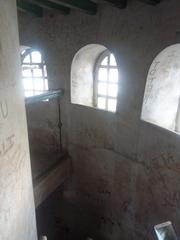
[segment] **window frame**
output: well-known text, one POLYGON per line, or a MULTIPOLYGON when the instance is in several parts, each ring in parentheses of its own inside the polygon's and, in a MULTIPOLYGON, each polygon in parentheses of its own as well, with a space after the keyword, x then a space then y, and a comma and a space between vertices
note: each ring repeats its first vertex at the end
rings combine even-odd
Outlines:
POLYGON ((94 71, 94 75, 93 94, 93 105, 98 109, 106 111, 115 113, 117 111, 117 102, 116 105, 116 110, 114 111, 112 111, 108 110, 108 99, 114 99, 117 101, 118 101, 119 83, 119 71, 117 62, 115 57, 114 54, 107 49, 101 53, 98 57, 95 63, 94 71), (104 68, 107 69, 107 74, 108 78, 106 82, 108 85, 109 81, 109 75, 110 69, 117 69, 118 73, 118 78, 117 83, 113 83, 113 82, 110 84, 117 84, 118 90, 117 95, 116 97, 110 96, 108 94, 108 86, 107 89, 106 95, 102 95, 102 97, 104 97, 106 100, 105 109, 102 109, 98 107, 98 96, 100 96, 101 98, 101 95, 98 95, 98 83, 101 82, 103 83, 103 81, 99 81, 98 78, 98 73, 100 68, 104 68), (114 66, 110 65, 110 59, 111 53, 114 57, 116 62, 116 66, 114 66), (105 66, 101 65, 102 61, 107 57, 108 57, 108 61, 107 66, 105 66))
POLYGON ((29 97, 34 96, 41 94, 42 93, 37 94, 37 92, 41 92, 43 93, 49 90, 48 76, 47 71, 47 66, 42 53, 40 50, 32 48, 27 48, 21 51, 21 59, 22 75, 23 85, 24 93, 30 91, 28 92, 33 92, 33 95, 29 96, 25 96, 25 97, 29 97), (29 66, 38 65, 38 68, 36 69, 41 69, 42 73, 42 77, 35 77, 33 71, 36 68, 30 68, 31 72, 31 77, 24 77, 23 74, 23 66, 25 66, 25 65, 29 66), (31 78, 32 80, 33 88, 28 90, 24 88, 24 79, 26 79, 27 78, 31 78), (37 63, 32 61, 32 53, 34 52, 39 52, 39 53, 41 56, 41 62, 37 63), (43 80, 43 89, 35 89, 35 80, 38 78, 43 80), (24 59, 29 55, 30 57, 30 63, 24 63, 24 59), (44 67, 45 69, 46 67, 46 75, 45 72, 44 67), (47 90, 46 87, 46 81, 47 83, 47 90))

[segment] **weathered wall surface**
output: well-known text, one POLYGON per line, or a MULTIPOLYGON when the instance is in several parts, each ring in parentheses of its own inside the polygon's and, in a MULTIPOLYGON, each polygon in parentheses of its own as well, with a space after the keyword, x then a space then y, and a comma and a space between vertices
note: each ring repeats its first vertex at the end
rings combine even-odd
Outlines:
POLYGON ((20 69, 19 46, 16 9, 15 0, 1 0, 0 3, 0 190, 0 239, 5 240, 36 240, 36 230, 34 206, 30 163, 26 121, 22 85, 20 79, 20 69))
POLYGON ((52 100, 54 101, 44 102, 39 102, 35 104, 26 105, 26 110, 28 126, 28 131, 31 154, 32 155, 37 154, 52 153, 56 153, 59 149, 59 138, 58 121, 59 123, 58 114, 58 107, 57 100, 52 100))
POLYGON ((179 0, 164 0, 160 5, 153 7, 138 1, 130 1, 126 10, 120 10, 109 7, 102 7, 96 16, 89 16, 73 10, 69 16, 62 16, 58 13, 52 14, 47 13, 42 20, 25 15, 20 15, 20 34, 22 44, 40 47, 46 52, 50 85, 52 88, 65 87, 66 95, 62 103, 63 129, 65 144, 68 148, 73 158, 74 175, 71 184, 68 185, 64 195, 64 202, 59 202, 60 212, 59 226, 67 233, 67 239, 82 239, 86 236, 91 236, 97 239, 154 239, 153 225, 168 220, 173 222, 179 235, 180 205, 180 152, 179 148, 180 136, 151 125, 140 120, 142 103, 147 74, 151 63, 157 54, 167 46, 178 42, 180 27, 179 17, 180 5, 179 0), (120 70, 118 109, 116 114, 101 111, 86 107, 70 104, 70 70, 73 57, 80 48, 91 43, 103 44, 115 54, 120 70))

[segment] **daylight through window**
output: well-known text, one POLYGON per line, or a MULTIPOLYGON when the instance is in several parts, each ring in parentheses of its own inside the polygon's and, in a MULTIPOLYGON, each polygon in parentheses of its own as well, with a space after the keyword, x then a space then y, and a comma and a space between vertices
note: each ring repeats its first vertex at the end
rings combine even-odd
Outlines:
POLYGON ((118 81, 119 77, 117 64, 114 55, 108 51, 105 51, 99 58, 97 62, 95 73, 95 86, 94 84, 95 90, 94 88, 95 94, 94 93, 95 106, 96 106, 100 109, 102 109, 114 112, 116 111, 117 102, 118 90, 118 81))
POLYGON ((48 90, 48 82, 46 66, 45 62, 40 52, 36 50, 32 49, 28 49, 21 52, 22 66, 22 78, 24 87, 24 91, 25 97, 28 97, 36 95, 42 94, 43 92, 48 90))

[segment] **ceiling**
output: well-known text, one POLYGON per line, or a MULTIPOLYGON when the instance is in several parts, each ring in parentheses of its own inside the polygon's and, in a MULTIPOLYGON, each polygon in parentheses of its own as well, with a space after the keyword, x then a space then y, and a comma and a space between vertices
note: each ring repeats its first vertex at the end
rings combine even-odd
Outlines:
MULTIPOLYGON (((97 13, 98 9, 98 5, 104 3, 111 5, 120 9, 122 9, 128 7, 128 0, 16 0, 17 4, 18 10, 29 13, 38 17, 42 17, 43 15, 43 10, 46 9, 50 9, 55 10, 62 14, 67 15, 68 15, 73 8, 78 9, 81 11, 83 11, 87 14, 94 15, 97 13)), ((154 5, 158 4, 162 0, 138 0, 149 4, 154 5)))

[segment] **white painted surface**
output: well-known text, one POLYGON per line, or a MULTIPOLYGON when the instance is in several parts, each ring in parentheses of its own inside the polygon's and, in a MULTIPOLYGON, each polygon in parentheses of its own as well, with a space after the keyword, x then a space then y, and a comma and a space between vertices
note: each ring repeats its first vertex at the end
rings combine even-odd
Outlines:
POLYGON ((94 80, 94 76, 95 64, 97 59, 102 52, 106 50, 107 49, 103 46, 98 44, 90 44, 86 46, 85 46, 78 51, 74 57, 73 60, 71 68, 71 103, 83 105, 92 107, 94 106, 93 101, 93 95, 94 87, 93 89, 94 80))
POLYGON ((31 175, 27 130, 23 94, 20 76, 20 68, 19 45, 16 10, 15 0, 8 0, 4 1, 0 0, 0 5, 0 190, 0 240, 36 240, 36 230, 34 206, 31 175))
POLYGON ((144 95, 143 106, 141 118, 146 121, 162 127, 175 132, 176 122, 176 117, 178 109, 180 93, 180 44, 175 44, 163 50, 154 60, 152 64, 148 73, 146 87, 144 95))

